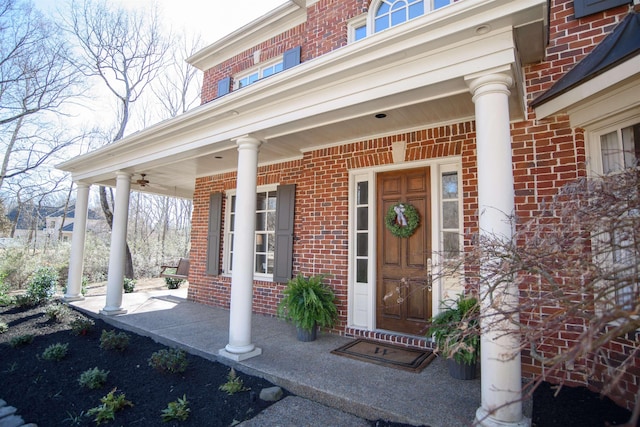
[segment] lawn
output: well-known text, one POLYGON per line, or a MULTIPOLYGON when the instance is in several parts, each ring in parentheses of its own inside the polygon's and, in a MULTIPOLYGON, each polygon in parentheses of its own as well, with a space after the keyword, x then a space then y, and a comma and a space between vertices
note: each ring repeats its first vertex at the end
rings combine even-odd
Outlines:
POLYGON ((225 365, 187 354, 188 366, 183 373, 162 372, 149 366, 149 359, 155 352, 168 348, 148 338, 127 332, 130 342, 124 351, 101 349, 102 330, 121 332, 98 319, 93 319, 96 325, 85 335, 75 335, 70 325, 71 319, 87 317, 73 310, 62 322, 49 319, 44 305, 28 308, 0 307, 0 321, 9 325, 8 330, 0 334, 0 397, 16 408, 25 421, 35 423, 42 427, 72 425, 95 425, 96 414, 89 415, 90 410, 101 405, 101 399, 116 387, 115 398, 122 393, 133 404, 115 413, 115 420, 101 425, 141 425, 228 426, 253 417, 270 404, 258 398, 261 389, 274 386, 267 381, 238 372, 238 377, 247 389, 230 395, 219 388, 228 381, 230 369, 225 365), (185 421, 175 420, 163 423, 161 415, 170 403, 184 396, 188 402, 189 414, 185 421), (80 386, 79 379, 82 373, 94 367, 109 372, 105 384, 97 390, 80 386), (59 361, 47 360, 43 355, 48 346, 68 343, 67 355, 59 361), (14 347, 16 336, 33 335, 33 342, 14 347))

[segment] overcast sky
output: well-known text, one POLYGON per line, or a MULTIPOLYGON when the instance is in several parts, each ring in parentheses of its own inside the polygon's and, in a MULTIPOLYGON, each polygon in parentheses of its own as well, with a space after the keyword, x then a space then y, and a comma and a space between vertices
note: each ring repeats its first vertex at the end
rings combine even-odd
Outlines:
MULTIPOLYGON (((134 7, 138 6, 147 7, 154 2, 158 4, 162 18, 166 22, 172 24, 175 30, 183 30, 201 34, 205 44, 209 44, 221 38, 288 1, 287 0, 152 0, 108 0, 109 2, 134 7)), ((62 4, 61 0, 33 0, 36 7, 46 13, 52 13, 62 4)))

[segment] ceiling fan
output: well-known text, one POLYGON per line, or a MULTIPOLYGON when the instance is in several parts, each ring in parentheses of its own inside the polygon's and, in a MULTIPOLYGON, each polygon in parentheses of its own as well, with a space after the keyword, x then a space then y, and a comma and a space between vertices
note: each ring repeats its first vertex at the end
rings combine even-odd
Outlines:
POLYGON ((140 174, 141 178, 136 181, 136 182, 139 186, 143 188, 148 186, 150 183, 151 182, 144 177, 146 177, 146 173, 142 173, 140 174))

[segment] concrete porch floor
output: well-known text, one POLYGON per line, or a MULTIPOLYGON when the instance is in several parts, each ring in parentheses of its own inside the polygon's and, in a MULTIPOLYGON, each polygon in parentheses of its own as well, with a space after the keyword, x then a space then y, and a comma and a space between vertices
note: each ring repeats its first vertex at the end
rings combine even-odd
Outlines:
POLYGON ((262 377, 288 390, 300 398, 287 397, 242 426, 320 426, 335 425, 346 426, 369 425, 362 418, 370 420, 382 419, 397 422, 435 427, 456 427, 472 425, 476 410, 480 404, 480 380, 462 381, 449 377, 443 358, 437 358, 419 374, 354 360, 332 354, 329 352, 351 340, 347 338, 321 332, 315 342, 300 342, 295 338, 295 327, 276 318, 254 314, 252 322, 253 343, 262 349, 262 355, 238 363, 218 356, 218 351, 228 343, 229 314, 227 310, 186 301, 187 289, 143 291, 123 295, 123 307, 128 313, 115 316, 105 316, 98 313, 105 306, 105 295, 92 296, 70 304, 78 309, 120 328, 146 336, 166 345, 181 348, 193 354, 234 367, 244 373, 262 377))

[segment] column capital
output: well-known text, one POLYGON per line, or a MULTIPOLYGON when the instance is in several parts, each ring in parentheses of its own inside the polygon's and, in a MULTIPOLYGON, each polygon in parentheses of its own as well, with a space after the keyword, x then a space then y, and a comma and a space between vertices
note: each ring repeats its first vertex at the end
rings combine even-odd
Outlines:
POLYGON ((234 139, 231 141, 235 142, 239 149, 253 149, 258 150, 262 143, 262 141, 254 136, 247 134, 249 135, 244 135, 234 139))
POLYGON ((115 173, 116 177, 116 179, 130 179, 133 174, 130 172, 120 170, 115 173))
POLYGON ((473 98, 474 103, 478 97, 490 93, 503 93, 509 96, 510 92, 509 88, 513 85, 513 78, 510 73, 499 72, 501 73, 494 73, 464 77, 466 81, 473 98))
POLYGON ((90 188, 92 184, 88 182, 84 181, 73 181, 73 182, 76 186, 79 189, 90 188))

